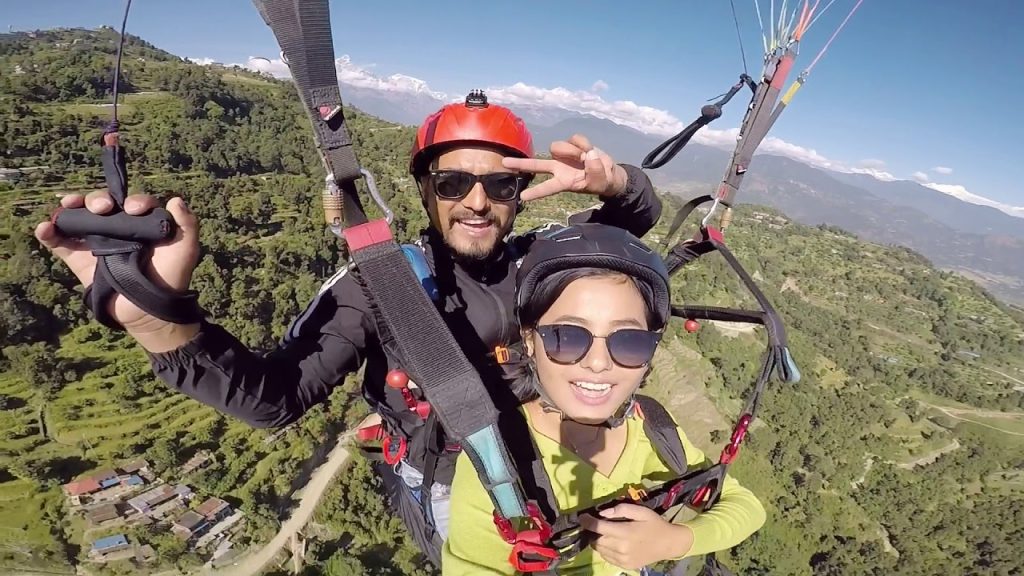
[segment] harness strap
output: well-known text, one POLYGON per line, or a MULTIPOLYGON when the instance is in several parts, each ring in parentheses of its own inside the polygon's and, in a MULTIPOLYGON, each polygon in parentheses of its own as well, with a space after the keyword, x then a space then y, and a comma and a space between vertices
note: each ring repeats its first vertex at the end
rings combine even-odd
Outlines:
POLYGON ((645 433, 656 449, 660 458, 666 463, 675 474, 681 475, 686 473, 688 466, 684 448, 675 422, 665 407, 659 402, 649 396, 637 394, 635 399, 639 405, 643 419, 643 425, 645 433))
MULTIPOLYGON (((678 209, 671 225, 668 231, 661 242, 661 249, 667 248, 669 241, 677 232, 683 223, 696 207, 707 202, 713 201, 713 197, 709 195, 702 195, 691 200, 678 209)), ((670 268, 670 275, 672 271, 670 268)))
POLYGON ((344 225, 359 225, 368 221, 355 184, 356 180, 366 174, 360 167, 346 121, 334 59, 333 39, 330 26, 330 8, 326 0, 296 2, 292 0, 253 0, 254 4, 275 35, 300 97, 314 130, 315 141, 328 173, 323 201, 327 223, 338 230, 344 225))
POLYGON ((325 211, 329 225, 347 245, 350 258, 358 268, 360 284, 375 309, 378 326, 385 328, 404 370, 413 378, 430 404, 431 412, 471 459, 496 508, 507 518, 527 516, 525 500, 503 441, 497 430, 498 412, 480 378, 455 341, 388 227, 392 215, 377 193, 371 176, 358 165, 345 121, 335 67, 328 0, 253 0, 268 26, 273 30, 312 123, 318 148, 328 170, 325 211), (365 175, 370 193, 386 215, 386 219, 369 221, 361 205, 354 181, 365 175))
POLYGON ((428 296, 385 222, 378 220, 344 230, 344 235, 368 293, 376 303, 380 319, 387 326, 400 354, 404 368, 417 383, 449 436, 457 440, 473 462, 496 507, 505 518, 526 517, 525 499, 507 450, 497 430, 498 412, 480 378, 459 347, 428 296))

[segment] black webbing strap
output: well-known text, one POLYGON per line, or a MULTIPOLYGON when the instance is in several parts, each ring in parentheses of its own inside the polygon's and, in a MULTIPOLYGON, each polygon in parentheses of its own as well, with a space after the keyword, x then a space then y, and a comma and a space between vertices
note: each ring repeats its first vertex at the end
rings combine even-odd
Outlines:
POLYGON ((335 226, 364 224, 368 221, 357 191, 355 182, 363 175, 346 122, 334 58, 333 39, 330 26, 330 10, 327 0, 252 0, 266 23, 272 30, 282 50, 282 56, 288 66, 300 97, 314 130, 316 144, 328 172, 325 205, 330 223, 335 226), (341 212, 331 218, 333 211, 341 212))
POLYGON ((651 441, 660 457, 676 475, 684 475, 688 468, 685 452, 676 423, 667 410, 661 403, 648 396, 636 394, 635 398, 643 415, 643 425, 645 434, 651 441))
POLYGON ((641 165, 645 169, 654 169, 659 168, 675 157, 685 146, 699 130, 721 116, 722 109, 743 86, 750 86, 752 91, 756 88, 753 81, 747 74, 742 74, 739 81, 716 102, 705 105, 701 108, 701 115, 687 126, 679 133, 660 144, 645 157, 641 165))
MULTIPOLYGON (((478 374, 465 357, 392 236, 386 220, 368 221, 359 200, 354 181, 365 174, 357 162, 345 121, 335 67, 328 0, 252 0, 268 25, 274 32, 315 131, 317 143, 328 170, 325 210, 330 224, 337 229, 359 271, 358 276, 363 289, 375 307, 375 316, 387 339, 393 340, 403 369, 414 379, 448 435, 457 440, 473 463, 497 510, 508 519, 526 516, 526 504, 504 442, 497 431, 498 412, 478 374), (333 215, 340 208, 342 223, 333 215)), ((376 194, 368 175, 371 194, 376 194)))
POLYGON ((709 195, 702 195, 691 200, 679 208, 668 231, 660 244, 663 249, 667 247, 670 240, 677 232, 683 223, 696 208, 702 204, 713 201, 713 197, 709 195))
POLYGON ((387 327, 399 353, 403 368, 417 384, 449 437, 457 441, 473 462, 498 511, 507 519, 525 516, 525 499, 506 446, 497 430, 499 414, 477 372, 468 361, 425 291, 384 221, 376 220, 366 224, 346 229, 344 233, 365 288, 376 304, 380 318, 387 327))
POLYGON ((274 33, 314 128, 318 145, 335 179, 340 182, 353 181, 361 177, 360 165, 355 154, 343 111, 343 105, 335 67, 333 41, 330 23, 330 10, 328 0, 253 0, 262 17, 274 33))
POLYGON ((444 448, 438 429, 436 411, 432 410, 428 416, 425 423, 426 430, 423 438, 424 442, 423 448, 425 453, 423 463, 420 503, 425 525, 428 533, 428 538, 433 538, 436 531, 436 525, 433 518, 432 499, 432 487, 439 457, 444 448))

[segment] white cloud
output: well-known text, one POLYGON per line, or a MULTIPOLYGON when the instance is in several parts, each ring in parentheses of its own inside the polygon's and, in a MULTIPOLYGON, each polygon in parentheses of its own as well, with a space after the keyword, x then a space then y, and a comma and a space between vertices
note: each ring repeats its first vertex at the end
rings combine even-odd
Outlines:
POLYGON ((969 192, 964 186, 953 184, 926 183, 925 186, 952 196, 964 201, 975 204, 989 206, 997 209, 1009 215, 1024 218, 1024 206, 1013 206, 986 198, 969 192))
MULTIPOLYGON (((343 83, 363 88, 392 92, 425 94, 438 99, 444 100, 448 98, 446 94, 432 90, 425 81, 414 77, 402 74, 395 74, 385 77, 376 76, 367 69, 374 65, 364 66, 353 63, 348 55, 343 55, 335 60, 335 65, 339 81, 343 83)), ((278 78, 290 78, 290 71, 286 63, 280 58, 249 57, 245 63, 234 65, 278 78)), ((193 60, 200 64, 206 65, 215 63, 211 58, 193 60)))
POLYGON ((185 58, 190 62, 200 65, 204 65, 204 66, 208 65, 217 64, 217 62, 211 58, 207 58, 185 58))
POLYGON ((259 57, 250 57, 245 64, 234 64, 240 67, 259 72, 278 78, 290 78, 290 71, 287 65, 280 58, 276 59, 270 59, 259 57))
POLYGON ((887 165, 885 161, 880 159, 869 158, 861 160, 858 164, 859 167, 880 170, 884 169, 887 165))
POLYGON ((563 87, 545 88, 533 86, 520 82, 510 86, 485 88, 490 101, 511 106, 526 106, 553 107, 595 116, 647 133, 662 136, 672 135, 680 131, 684 126, 680 120, 666 111, 647 106, 643 106, 627 100, 608 101, 592 91, 580 90, 574 91, 563 87))
POLYGON ((450 98, 445 93, 432 90, 424 80, 403 74, 395 74, 385 77, 378 76, 370 72, 366 67, 353 63, 348 55, 343 55, 335 61, 339 80, 344 83, 359 87, 384 91, 417 94, 424 94, 444 101, 450 98))
MULTIPOLYGON (((563 87, 543 88, 519 82, 509 86, 486 88, 490 101, 512 106, 529 107, 552 107, 595 116, 656 136, 671 136, 682 130, 686 124, 667 111, 643 105, 627 100, 608 101, 597 93, 608 90, 608 83, 597 79, 589 90, 570 90, 563 87)), ((886 161, 872 158, 864 159, 853 165, 827 158, 815 150, 770 136, 762 142, 757 152, 783 156, 815 167, 839 172, 865 174, 884 181, 892 181, 900 179, 886 170, 886 161)), ((346 54, 335 61, 340 82, 359 87, 388 92, 424 94, 446 101, 461 101, 461 97, 454 100, 444 93, 432 90, 424 80, 403 74, 382 77, 369 72, 370 65, 354 64, 346 54)), ((971 203, 993 207, 1013 216, 1024 217, 1024 206, 1012 206, 971 193, 962 185, 933 183, 927 173, 919 171, 912 174, 913 179, 933 189, 971 203)), ((739 128, 719 129, 705 127, 692 139, 698 143, 726 150, 734 149, 739 128)), ((279 78, 291 77, 287 65, 280 59, 250 57, 246 63, 235 65, 279 78)), ((951 175, 954 169, 937 165, 931 171, 943 175, 951 175)), ((212 58, 200 58, 190 60, 203 65, 217 64, 212 58)))

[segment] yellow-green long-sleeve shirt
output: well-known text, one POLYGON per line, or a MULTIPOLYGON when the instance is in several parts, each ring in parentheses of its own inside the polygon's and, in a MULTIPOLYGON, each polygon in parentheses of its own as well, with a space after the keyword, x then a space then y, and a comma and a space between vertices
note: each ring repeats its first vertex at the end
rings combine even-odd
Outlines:
MULTIPOLYGON (((627 440, 621 456, 608 476, 599 473, 592 466, 565 447, 534 430, 527 411, 521 409, 525 414, 560 509, 565 512, 586 509, 614 498, 624 496, 629 486, 660 484, 673 476, 644 432, 642 420, 636 416, 627 419, 627 440)), ((462 454, 457 461, 450 502, 449 536, 443 548, 442 575, 449 576, 492 574, 516 574, 508 560, 512 547, 499 536, 492 519, 493 505, 468 457, 462 454)), ((712 509, 685 521, 677 517, 673 522, 689 526, 693 532, 693 545, 684 557, 700 555, 733 547, 747 538, 762 526, 766 518, 765 510, 754 494, 727 475, 724 481, 720 500, 712 509)), ((639 571, 621 569, 610 564, 589 547, 561 567, 559 574, 601 576, 638 575, 639 571)), ((677 426, 690 468, 704 466, 705 456, 677 426)))

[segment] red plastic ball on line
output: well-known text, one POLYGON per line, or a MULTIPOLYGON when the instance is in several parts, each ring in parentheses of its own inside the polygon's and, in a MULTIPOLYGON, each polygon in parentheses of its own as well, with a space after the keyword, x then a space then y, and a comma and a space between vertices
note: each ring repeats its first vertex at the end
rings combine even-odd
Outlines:
POLYGON ((409 381, 409 377, 402 369, 391 369, 386 376, 386 382, 388 386, 397 389, 407 388, 409 381))
POLYGON ((699 329, 700 325, 698 322, 692 319, 687 319, 684 324, 684 328, 687 332, 692 333, 696 332, 699 329))

